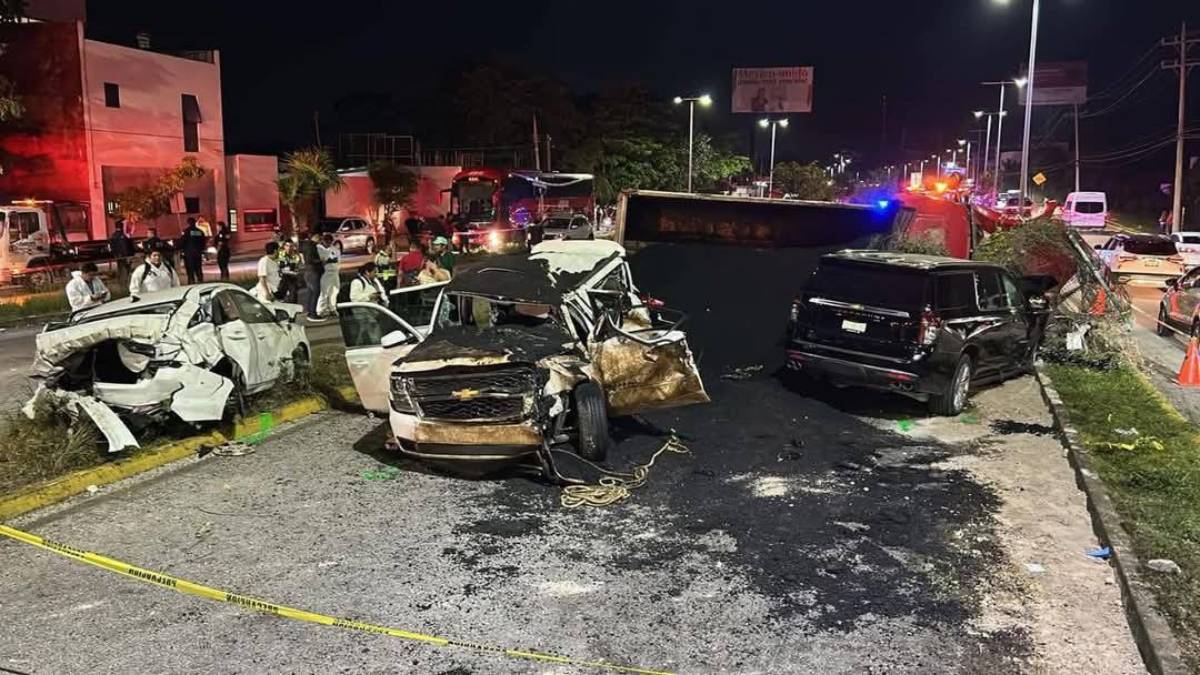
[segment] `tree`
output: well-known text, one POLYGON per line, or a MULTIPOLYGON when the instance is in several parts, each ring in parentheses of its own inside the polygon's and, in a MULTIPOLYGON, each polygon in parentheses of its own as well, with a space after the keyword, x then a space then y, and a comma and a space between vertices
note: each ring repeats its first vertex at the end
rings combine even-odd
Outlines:
POLYGON ((4 75, 0 75, 0 122, 18 119, 24 114, 24 106, 20 97, 16 92, 14 84, 4 75))
POLYGON ((171 213, 171 199, 182 191, 187 184, 204 176, 207 170, 200 165, 195 157, 187 156, 174 168, 166 171, 156 178, 145 184, 129 188, 114 195, 114 199, 119 205, 126 218, 135 221, 150 221, 171 213))
POLYGON ((374 187, 376 201, 383 209, 383 218, 387 218, 392 213, 409 204, 418 187, 418 178, 415 173, 390 161, 381 160, 371 164, 368 168, 368 174, 374 187))
POLYGON ((803 164, 796 162, 780 162, 775 165, 774 176, 774 185, 784 193, 794 195, 801 200, 830 201, 834 196, 834 189, 825 171, 817 163, 803 164))
POLYGON ((315 214, 317 198, 328 190, 340 190, 344 185, 344 181, 337 171, 332 158, 325 149, 317 147, 308 147, 286 155, 283 161, 283 170, 277 180, 281 201, 289 207, 293 232, 308 228, 311 220, 315 214), (302 222, 304 228, 299 227, 302 222))

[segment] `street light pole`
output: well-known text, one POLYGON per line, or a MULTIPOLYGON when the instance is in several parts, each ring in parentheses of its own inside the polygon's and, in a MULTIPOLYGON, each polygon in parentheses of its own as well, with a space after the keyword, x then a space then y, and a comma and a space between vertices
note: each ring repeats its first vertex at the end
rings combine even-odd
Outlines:
POLYGON ((999 86, 999 106, 996 114, 998 118, 995 157, 995 170, 993 176, 993 190, 998 196, 1000 184, 1001 155, 1003 122, 1006 112, 1004 104, 1005 100, 1005 87, 1010 84, 1014 84, 1019 88, 1024 86, 1026 81, 1022 79, 994 81, 980 83, 986 86, 999 86))
POLYGON ((771 130, 770 158, 767 197, 770 198, 773 190, 773 179, 775 159, 776 139, 777 128, 781 127, 786 128, 789 121, 785 118, 773 120, 764 118, 759 121, 759 125, 764 128, 769 126, 771 130))
POLYGON ((941 153, 931 156, 931 159, 935 159, 937 163, 936 166, 936 177, 939 181, 942 176, 942 168, 941 153))
POLYGON ((1028 170, 1032 114, 1034 91, 1034 78, 1036 70, 1036 52, 1039 12, 1040 4, 1039 0, 1033 0, 1032 22, 1027 73, 1027 88, 1025 102, 1024 128, 1021 161, 1020 199, 1019 204, 1023 210, 1028 189, 1028 170))
POLYGON ((708 94, 704 94, 699 96, 689 97, 676 96, 672 101, 677 105, 687 101, 689 105, 688 146, 687 191, 687 193, 693 193, 693 163, 694 141, 694 117, 695 105, 698 101, 702 106, 707 106, 711 104, 712 100, 708 94))

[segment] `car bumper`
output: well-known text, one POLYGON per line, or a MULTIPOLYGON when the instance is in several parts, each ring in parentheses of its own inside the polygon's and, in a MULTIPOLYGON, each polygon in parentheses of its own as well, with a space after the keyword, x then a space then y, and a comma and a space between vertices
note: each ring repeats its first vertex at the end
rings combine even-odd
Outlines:
POLYGON ((486 473, 525 459, 535 453, 543 445, 543 434, 530 422, 503 424, 460 424, 424 421, 414 415, 400 413, 393 410, 389 413, 389 421, 393 434, 400 443, 401 452, 420 461, 458 472, 486 473))
POLYGON ((863 362, 847 356, 817 353, 817 349, 793 346, 787 350, 786 366, 789 370, 822 375, 843 383, 912 395, 923 395, 939 390, 939 383, 927 375, 925 363, 908 362, 884 365, 863 362))
POLYGON ((1166 281, 1169 279, 1178 277, 1185 273, 1183 270, 1156 272, 1134 271, 1118 271, 1113 271, 1113 276, 1119 283, 1123 283, 1131 286, 1144 286, 1148 287, 1161 288, 1165 287, 1166 281))

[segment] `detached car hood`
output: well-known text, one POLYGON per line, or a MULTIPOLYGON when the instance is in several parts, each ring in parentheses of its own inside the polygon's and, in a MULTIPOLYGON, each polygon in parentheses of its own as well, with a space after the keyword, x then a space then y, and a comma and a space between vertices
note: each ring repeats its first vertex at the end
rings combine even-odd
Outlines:
POLYGON ((547 357, 574 352, 576 345, 576 339, 564 329, 556 325, 531 326, 502 326, 491 328, 480 328, 463 326, 438 329, 395 364, 398 372, 418 372, 454 365, 486 365, 513 362, 535 363, 547 357))

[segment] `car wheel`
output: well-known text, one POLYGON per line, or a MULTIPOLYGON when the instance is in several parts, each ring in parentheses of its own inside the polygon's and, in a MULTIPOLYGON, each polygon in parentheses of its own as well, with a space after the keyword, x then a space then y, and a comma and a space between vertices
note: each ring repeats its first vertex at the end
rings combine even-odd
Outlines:
POLYGON ((374 238, 368 238, 366 241, 365 247, 367 255, 373 255, 376 251, 376 247, 374 238))
POLYGON ((1160 306, 1157 322, 1155 328, 1157 335, 1164 337, 1168 337, 1172 334, 1168 323, 1169 319, 1165 307, 1161 305, 1160 306))
POLYGON ((598 462, 606 459, 609 442, 608 422, 605 398, 599 386, 594 381, 579 384, 574 392, 578 434, 578 453, 585 459, 598 462))
POLYGON ((224 421, 230 422, 234 422, 239 418, 244 418, 248 413, 248 406, 246 401, 245 388, 243 378, 239 375, 234 374, 233 379, 234 385, 225 404, 225 417, 224 421))
POLYGON ((292 352, 292 379, 294 379, 302 372, 308 371, 310 367, 309 353, 305 347, 299 346, 292 352))
POLYGON ((964 354, 960 357, 944 390, 932 397, 929 402, 931 412, 936 415, 945 416, 955 416, 962 412, 966 405, 969 393, 971 379, 973 372, 973 362, 969 355, 964 354))

